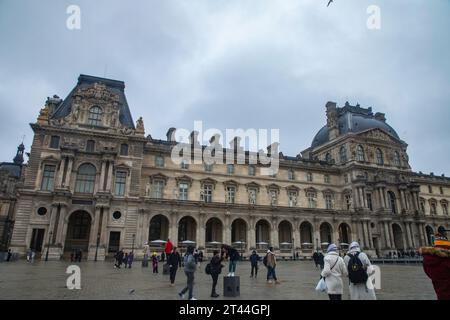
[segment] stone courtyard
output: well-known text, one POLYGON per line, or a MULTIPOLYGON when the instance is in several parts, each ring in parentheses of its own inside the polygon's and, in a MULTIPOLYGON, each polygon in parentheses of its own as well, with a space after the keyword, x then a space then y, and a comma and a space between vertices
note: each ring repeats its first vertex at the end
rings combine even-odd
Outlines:
MULTIPOLYGON (((177 293, 185 284, 186 278, 182 269, 177 272, 176 287, 170 287, 168 277, 162 274, 162 262, 159 266, 160 274, 153 274, 151 268, 142 268, 139 260, 131 269, 114 269, 112 261, 100 262, 82 262, 78 264, 81 270, 81 290, 70 290, 66 288, 66 281, 70 274, 65 274, 66 268, 72 263, 61 261, 37 261, 31 264, 23 260, 0 264, 0 299, 101 299, 140 300, 144 299, 157 300, 172 300, 179 299, 177 293)), ((265 267, 261 264, 257 280, 249 277, 250 269, 249 262, 239 262, 237 268, 237 275, 240 275, 241 291, 240 297, 227 299, 268 300, 327 300, 327 295, 316 293, 314 289, 319 277, 319 272, 311 261, 281 261, 277 266, 277 275, 282 284, 267 284, 265 280, 265 267)), ((380 265, 381 273, 381 290, 377 290, 377 298, 381 300, 413 300, 436 299, 432 285, 420 265, 380 265)), ((196 274, 194 290, 194 296, 198 299, 206 299, 210 301, 211 277, 204 273, 205 262, 203 262, 196 274)), ((223 280, 220 276, 218 286, 219 300, 223 298, 223 280)), ((347 288, 342 299, 349 300, 347 288)))

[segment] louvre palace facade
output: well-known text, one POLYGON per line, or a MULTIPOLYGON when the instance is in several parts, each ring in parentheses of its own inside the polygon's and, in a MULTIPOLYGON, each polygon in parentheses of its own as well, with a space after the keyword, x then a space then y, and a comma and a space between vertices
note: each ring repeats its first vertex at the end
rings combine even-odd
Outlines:
MULTIPOLYGON (((11 250, 24 254, 30 247, 51 259, 62 259, 75 249, 82 249, 87 259, 104 259, 121 249, 140 255, 146 242, 157 249, 157 240, 170 240, 182 247, 191 241, 208 255, 221 243, 235 245, 246 257, 253 248, 263 252, 271 245, 280 256, 310 256, 315 249, 323 249, 332 241, 345 250, 346 244, 356 240, 372 256, 385 256, 389 251, 413 250, 430 243, 431 237, 439 227, 450 228, 448 205, 450 198, 450 179, 442 175, 426 174, 413 172, 408 162, 407 145, 387 123, 384 114, 347 103, 341 107, 332 102, 325 103, 326 125, 318 131, 310 147, 296 156, 286 156, 278 152, 279 170, 270 175, 261 175, 263 165, 259 163, 198 164, 187 161, 177 164, 171 159, 171 151, 176 145, 173 128, 169 129, 166 139, 159 140, 145 135, 143 118, 134 123, 124 92, 125 86, 121 81, 81 75, 77 84, 64 100, 56 96, 48 98, 35 123, 31 124, 34 134, 28 163, 23 169, 23 181, 17 189, 14 209, 12 234, 8 242, 11 250)), ((219 149, 237 154, 242 151, 239 139, 233 139, 229 145, 219 149)), ((195 132, 191 136, 192 146, 198 144, 195 132)), ((246 160, 253 156, 251 152, 243 151, 246 160)))

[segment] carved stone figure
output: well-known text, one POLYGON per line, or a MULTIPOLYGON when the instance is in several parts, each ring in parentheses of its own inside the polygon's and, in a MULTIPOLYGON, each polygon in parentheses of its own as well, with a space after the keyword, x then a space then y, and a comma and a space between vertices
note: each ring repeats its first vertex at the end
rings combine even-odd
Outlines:
POLYGON ((136 126, 136 131, 137 133, 141 133, 144 134, 145 132, 144 124, 143 119, 141 116, 137 121, 136 126))
POLYGON ((249 202, 251 205, 255 205, 256 203, 256 191, 254 190, 249 190, 249 202))
POLYGON ((151 185, 148 181, 145 188, 145 194, 148 198, 150 195, 151 185))

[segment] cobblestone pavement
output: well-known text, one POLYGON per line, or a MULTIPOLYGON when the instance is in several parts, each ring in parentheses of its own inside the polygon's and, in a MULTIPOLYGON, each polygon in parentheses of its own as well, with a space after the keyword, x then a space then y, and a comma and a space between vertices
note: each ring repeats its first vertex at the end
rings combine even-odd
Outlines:
MULTIPOLYGON (((112 262, 83 262, 79 263, 81 270, 81 290, 70 290, 66 288, 66 281, 69 276, 65 272, 70 263, 66 262, 43 262, 39 261, 32 264, 22 261, 0 263, 0 299, 141 299, 168 300, 179 299, 177 293, 185 284, 186 278, 182 269, 178 271, 175 287, 170 287, 168 276, 160 274, 153 274, 151 268, 141 268, 139 260, 131 269, 115 269, 112 262)), ((288 261, 277 264, 277 275, 282 284, 267 284, 265 280, 265 267, 261 264, 257 280, 250 278, 249 262, 242 262, 238 263, 236 275, 240 275, 241 290, 239 298, 227 298, 231 299, 292 300, 305 299, 322 300, 328 297, 324 294, 316 293, 314 289, 319 277, 319 272, 310 261, 288 261)), ((421 265, 381 265, 381 290, 377 290, 377 299, 436 299, 431 282, 424 273, 421 265)), ((204 261, 195 276, 194 296, 199 299, 210 299, 211 277, 204 273, 204 261)), ((220 276, 217 291, 220 295, 219 299, 223 299, 223 280, 220 276)), ((344 299, 349 299, 347 287, 344 293, 344 299)))

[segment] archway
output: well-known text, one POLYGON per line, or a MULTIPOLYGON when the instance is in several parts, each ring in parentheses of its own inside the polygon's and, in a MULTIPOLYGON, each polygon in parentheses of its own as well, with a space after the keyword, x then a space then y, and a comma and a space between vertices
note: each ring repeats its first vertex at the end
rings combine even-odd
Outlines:
POLYGON ((149 229, 149 236, 148 240, 150 241, 159 240, 167 240, 169 237, 169 222, 168 218, 163 215, 160 214, 153 217, 150 222, 149 229))
POLYGON ((255 228, 256 234, 256 244, 258 248, 266 248, 270 243, 270 223, 265 220, 259 220, 256 224, 255 228))
POLYGON ((310 223, 306 221, 300 224, 300 238, 302 246, 305 245, 312 245, 313 243, 313 229, 311 223, 310 223))
POLYGON ((349 225, 345 223, 341 223, 339 226, 339 239, 341 243, 351 244, 349 243, 353 240, 351 240, 351 233, 349 225))
POLYGON ((80 250, 87 253, 89 246, 89 241, 91 226, 91 217, 89 213, 85 211, 80 210, 74 212, 70 215, 67 230, 66 238, 65 242, 64 251, 69 252, 76 250, 80 250))
POLYGON ((207 221, 206 225, 205 238, 206 243, 217 242, 222 243, 223 239, 222 240, 223 230, 223 226, 221 221, 217 218, 212 218, 207 221))
POLYGON ((432 227, 428 225, 427 225, 425 229, 426 229, 426 234, 427 244, 430 246, 432 246, 434 241, 434 231, 432 227))
POLYGON ((183 241, 191 241, 196 242, 196 232, 197 226, 196 222, 192 217, 188 216, 182 218, 179 222, 178 229, 178 241, 181 245, 183 241))
POLYGON ((247 224, 243 219, 237 218, 239 219, 234 220, 232 224, 232 235, 231 239, 232 243, 239 242, 237 241, 246 242, 247 236, 247 224))
POLYGON ((403 237, 403 232, 401 228, 398 224, 393 224, 392 227, 393 234, 395 247, 397 249, 404 250, 403 237))
POLYGON ((320 240, 322 245, 325 246, 333 242, 332 239, 332 229, 330 224, 326 222, 325 222, 320 225, 320 240))
POLYGON ((292 230, 292 226, 290 222, 285 220, 281 222, 280 223, 278 227, 279 238, 279 242, 280 248, 285 247, 289 247, 289 248, 293 245, 292 230))

